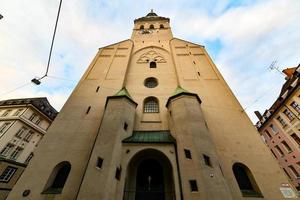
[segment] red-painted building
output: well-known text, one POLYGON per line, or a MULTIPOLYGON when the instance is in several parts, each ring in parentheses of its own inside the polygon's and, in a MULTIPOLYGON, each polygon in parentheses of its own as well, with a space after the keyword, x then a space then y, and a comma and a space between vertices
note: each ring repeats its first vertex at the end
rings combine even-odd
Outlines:
POLYGON ((279 96, 270 109, 266 110, 262 116, 257 110, 255 113, 260 120, 255 124, 264 141, 271 151, 274 156, 278 161, 284 171, 296 188, 300 191, 300 119, 300 93, 299 89, 300 65, 298 67, 286 69, 282 72, 286 74, 286 81, 283 85, 279 96))

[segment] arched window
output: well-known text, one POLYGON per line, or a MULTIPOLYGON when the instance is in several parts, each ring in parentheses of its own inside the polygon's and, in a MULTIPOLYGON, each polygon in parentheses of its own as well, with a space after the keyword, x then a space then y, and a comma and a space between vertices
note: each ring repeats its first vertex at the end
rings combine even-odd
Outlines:
POLYGON ((147 97, 144 101, 144 113, 158 113, 159 111, 159 106, 157 98, 153 97, 147 97))
POLYGON ((143 30, 144 29, 144 25, 141 25, 140 28, 140 30, 143 30))
POLYGON ((152 29, 154 29, 154 25, 152 23, 149 28, 152 29))
POLYGON ((164 25, 162 24, 160 24, 160 29, 164 29, 164 25))
POLYGON ((233 170, 234 175, 241 191, 243 196, 246 197, 262 197, 261 193, 259 189, 251 172, 248 167, 241 163, 235 163, 232 168, 233 170))
POLYGON ((68 161, 64 161, 56 165, 51 174, 48 180, 43 193, 61 193, 62 191, 71 169, 71 165, 68 161))
POLYGON ((156 62, 152 61, 151 63, 150 61, 150 68, 156 68, 156 62))

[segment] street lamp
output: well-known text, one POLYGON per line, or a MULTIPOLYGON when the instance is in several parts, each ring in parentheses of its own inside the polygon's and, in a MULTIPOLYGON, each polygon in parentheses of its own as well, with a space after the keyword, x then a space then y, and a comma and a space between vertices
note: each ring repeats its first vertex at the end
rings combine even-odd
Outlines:
POLYGON ((4 18, 3 17, 0 13, 0 19, 4 18))

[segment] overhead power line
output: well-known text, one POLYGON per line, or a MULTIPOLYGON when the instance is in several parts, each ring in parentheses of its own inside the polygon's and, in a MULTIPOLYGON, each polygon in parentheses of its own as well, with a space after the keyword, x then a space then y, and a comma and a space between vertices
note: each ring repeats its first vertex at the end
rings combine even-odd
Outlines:
MULTIPOLYGON (((246 111, 247 109, 255 104, 263 98, 271 91, 276 87, 278 86, 276 85, 271 86, 273 87, 267 88, 269 89, 262 94, 262 95, 257 98, 250 104, 243 109, 242 112, 246 111)), ((280 70, 278 65, 277 64, 277 60, 274 60, 269 66, 268 68, 270 71, 274 71, 279 72, 279 73, 284 75, 284 73, 280 70)))
POLYGON ((0 96, 3 96, 13 92, 17 90, 27 86, 31 84, 32 83, 28 82, 26 83, 21 85, 15 88, 0 94, 0 96))
POLYGON ((55 28, 54 26, 54 31, 51 44, 48 60, 47 65, 46 71, 44 75, 40 78, 35 78, 31 80, 34 84, 39 85, 41 83, 41 79, 45 78, 48 74, 50 64, 52 53, 54 41, 56 33, 59 17, 62 3, 62 0, 60 0, 58 11, 56 19, 55 28))

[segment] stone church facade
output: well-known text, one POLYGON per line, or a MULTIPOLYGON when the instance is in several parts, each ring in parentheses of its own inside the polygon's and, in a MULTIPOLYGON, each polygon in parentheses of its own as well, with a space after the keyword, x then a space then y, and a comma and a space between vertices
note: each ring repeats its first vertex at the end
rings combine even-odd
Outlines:
POLYGON ((168 18, 158 16, 151 11, 147 16, 136 19, 131 39, 107 46, 100 49, 50 128, 37 150, 35 156, 9 196, 9 200, 21 199, 40 200, 46 199, 59 200, 97 200, 197 200, 222 200, 259 199, 278 200, 287 197, 297 198, 286 177, 267 148, 261 141, 256 130, 207 53, 203 46, 173 37, 168 18))

